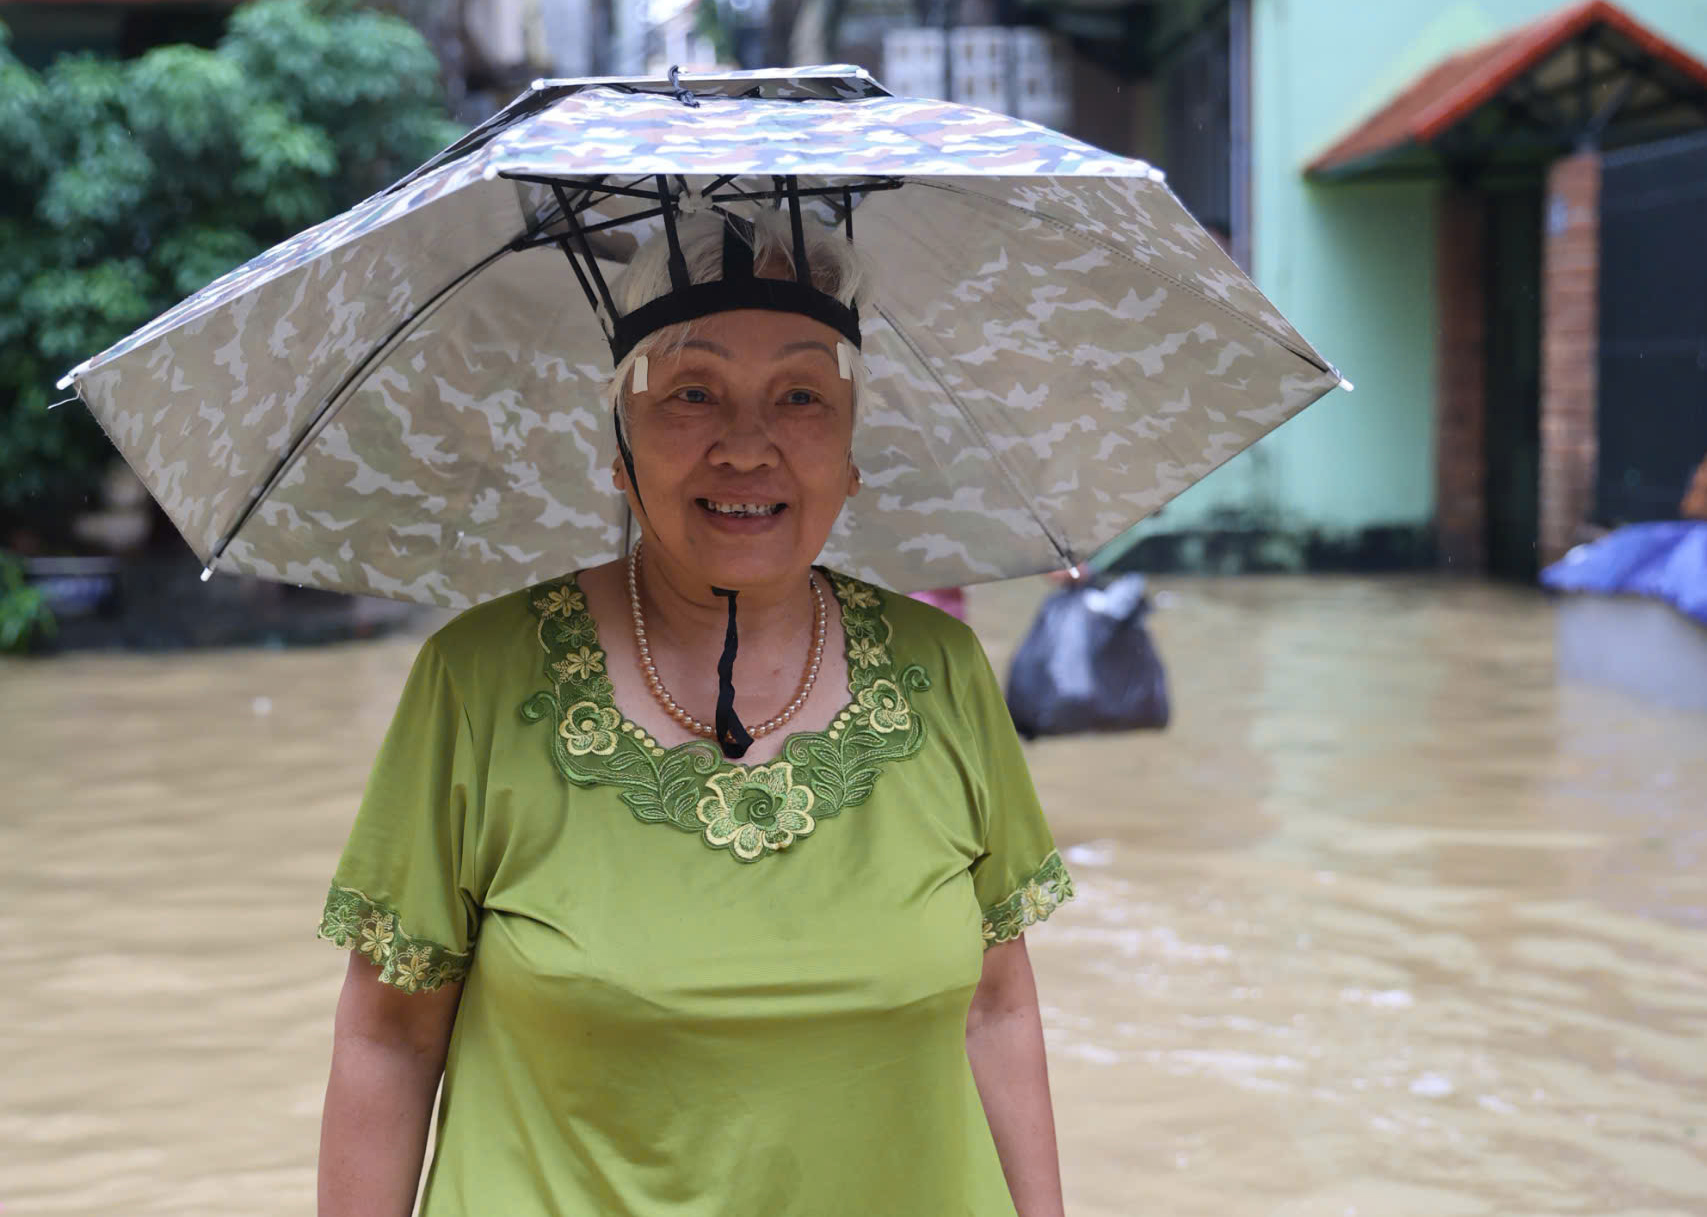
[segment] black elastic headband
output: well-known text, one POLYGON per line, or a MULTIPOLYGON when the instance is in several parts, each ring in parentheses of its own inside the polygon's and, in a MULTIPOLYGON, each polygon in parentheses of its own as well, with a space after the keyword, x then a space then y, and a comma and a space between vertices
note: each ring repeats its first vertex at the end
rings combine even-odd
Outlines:
POLYGON ((834 328, 858 350, 861 344, 858 311, 815 289, 785 280, 755 277, 736 281, 722 280, 693 284, 656 299, 618 319, 610 342, 614 363, 619 363, 646 336, 670 325, 736 309, 759 309, 800 314, 834 328))
POLYGON ((665 228, 671 243, 673 290, 615 319, 610 343, 614 364, 618 364, 648 335, 666 327, 721 312, 747 308, 799 314, 832 327, 857 349, 861 347, 859 311, 811 285, 805 258, 804 239, 799 227, 797 200, 789 200, 794 207, 796 279, 788 280, 755 276, 752 226, 737 216, 725 215, 721 279, 700 283, 687 283, 685 265, 677 267, 679 257, 673 222, 665 228))

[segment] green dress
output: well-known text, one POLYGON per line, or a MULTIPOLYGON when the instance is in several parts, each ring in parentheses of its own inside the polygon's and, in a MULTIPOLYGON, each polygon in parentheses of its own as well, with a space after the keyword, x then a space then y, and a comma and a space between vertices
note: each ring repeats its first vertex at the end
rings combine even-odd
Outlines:
POLYGON ((594 623, 573 577, 488 602, 455 620, 423 645, 380 753, 326 904, 320 935, 372 957, 385 981, 410 991, 465 981, 448 1055, 423 1217, 838 1217, 1012 1217, 1012 1204, 965 1053, 965 1018, 987 945, 1015 937, 1071 896, 995 678, 972 632, 946 613, 832 574, 847 639, 849 702, 827 730, 793 734, 776 760, 751 767, 729 763, 706 741, 663 748, 615 707, 594 623))

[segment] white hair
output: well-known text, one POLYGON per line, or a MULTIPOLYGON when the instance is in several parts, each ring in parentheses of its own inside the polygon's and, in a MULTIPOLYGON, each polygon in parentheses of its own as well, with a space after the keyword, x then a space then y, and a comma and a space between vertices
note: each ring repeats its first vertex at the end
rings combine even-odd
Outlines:
MULTIPOLYGON (((804 233, 812 287, 850 307, 866 304, 872 277, 866 262, 850 241, 811 222, 804 233)), ((622 316, 672 291, 667 237, 661 232, 642 245, 612 288, 612 299, 622 316)), ((725 222, 721 214, 707 210, 684 216, 677 221, 678 242, 692 283, 721 280, 725 222)), ((626 428, 634 362, 640 357, 677 355, 694 332, 695 320, 669 325, 646 336, 618 363, 606 390, 607 404, 616 410, 626 428)), ((794 278, 793 231, 786 213, 766 208, 748 216, 753 226, 754 274, 794 278)), ((852 352, 853 401, 856 413, 870 377, 857 347, 852 352)))

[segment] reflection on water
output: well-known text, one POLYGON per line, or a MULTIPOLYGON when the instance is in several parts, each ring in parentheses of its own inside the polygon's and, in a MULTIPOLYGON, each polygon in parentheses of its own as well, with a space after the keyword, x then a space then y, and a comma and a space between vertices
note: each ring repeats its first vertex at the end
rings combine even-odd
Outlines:
MULTIPOLYGON (((1533 1214, 1707 1214, 1707 717, 1658 712, 1604 690, 1554 687, 1546 602, 1526 593, 1428 581, 1277 580, 1179 581, 1154 627, 1172 678, 1177 720, 1166 734, 1039 743, 1030 757, 1082 895, 1032 941, 1044 1000, 1071 1212, 1077 1217, 1533 1214)), ((341 955, 310 938, 327 878, 415 645, 394 640, 310 651, 0 663, 0 883, 0 1038, 8 1075, 0 1117, 0 1207, 14 1214, 294 1214, 312 1212, 314 1147, 341 955)), ((974 593, 973 614, 1000 665, 1040 592, 1023 583, 974 593)))

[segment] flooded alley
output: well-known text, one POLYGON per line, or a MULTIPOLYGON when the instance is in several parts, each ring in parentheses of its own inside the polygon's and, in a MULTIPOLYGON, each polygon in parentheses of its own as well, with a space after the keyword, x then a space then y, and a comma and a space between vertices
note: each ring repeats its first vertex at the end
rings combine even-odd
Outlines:
MULTIPOLYGON (((1707 1213, 1707 717, 1657 710, 1610 691, 1554 683, 1549 603, 1538 593, 1467 582, 1317 578, 1161 580, 1166 602, 1152 623, 1172 684, 1176 720, 1167 732, 1039 743, 1028 754, 1080 897, 1029 939, 1042 993, 1070 1213, 1077 1217, 1521 1217, 1532 1214, 1674 1217, 1707 1213)), ((0 1112, 0 1213, 266 1217, 312 1213, 318 1124, 343 954, 313 938, 328 880, 418 637, 313 649, 0 661, 0 883, 0 1037, 9 1078, 0 1112)), ((973 589, 971 613, 999 668, 1031 617, 1042 583, 973 589)))

